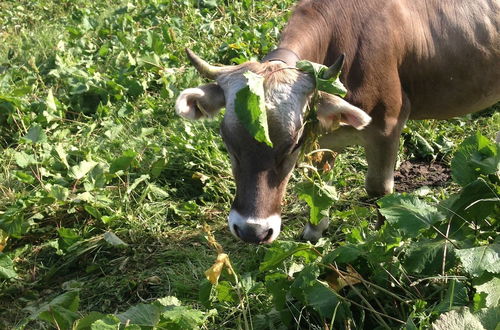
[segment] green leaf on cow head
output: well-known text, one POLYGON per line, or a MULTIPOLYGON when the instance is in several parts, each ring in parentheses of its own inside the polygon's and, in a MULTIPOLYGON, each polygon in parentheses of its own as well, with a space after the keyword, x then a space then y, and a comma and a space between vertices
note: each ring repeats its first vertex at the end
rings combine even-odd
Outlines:
POLYGON ((339 79, 340 72, 335 76, 328 79, 324 79, 324 74, 328 69, 328 67, 321 64, 316 63, 305 60, 297 62, 296 67, 300 70, 309 73, 314 77, 316 85, 316 89, 330 94, 334 94, 343 97, 347 94, 347 90, 339 79))
POLYGON ((247 85, 236 93, 235 106, 235 113, 242 124, 254 139, 260 142, 263 142, 272 148, 273 144, 270 139, 269 135, 266 110, 265 108, 264 81, 263 77, 250 71, 243 74, 247 79, 247 85))

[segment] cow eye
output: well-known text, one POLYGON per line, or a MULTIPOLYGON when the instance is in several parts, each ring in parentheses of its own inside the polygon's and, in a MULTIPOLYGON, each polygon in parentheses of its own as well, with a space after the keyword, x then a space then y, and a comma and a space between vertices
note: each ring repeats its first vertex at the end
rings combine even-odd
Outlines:
POLYGON ((303 135, 299 140, 294 146, 290 153, 293 153, 299 149, 302 145, 305 139, 303 135))

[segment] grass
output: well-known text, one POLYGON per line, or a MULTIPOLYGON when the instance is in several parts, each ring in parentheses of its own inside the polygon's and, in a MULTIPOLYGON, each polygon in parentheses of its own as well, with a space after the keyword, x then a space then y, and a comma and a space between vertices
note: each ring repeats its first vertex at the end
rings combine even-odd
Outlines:
MULTIPOLYGON (((289 13, 292 1, 155 1, 136 0, 125 2, 58 1, 2 1, 0 11, 3 21, 0 33, 0 217, 12 213, 13 230, 4 251, 14 262, 18 278, 0 280, 0 328, 12 328, 21 324, 37 307, 73 286, 81 287, 79 314, 84 315, 91 311, 115 314, 141 302, 146 303, 172 294, 188 305, 205 310, 200 298, 200 285, 217 254, 208 245, 202 229, 203 222, 209 224, 239 273, 260 282, 264 275, 257 272, 266 248, 241 244, 233 239, 226 228, 226 217, 234 190, 229 161, 218 133, 221 116, 212 122, 188 123, 173 114, 173 103, 180 90, 203 83, 184 56, 184 47, 189 47, 211 62, 229 64, 260 57, 273 48, 289 13), (102 235, 110 230, 129 245, 125 249, 107 244, 102 235), (82 167, 85 162, 94 162, 99 165, 87 174, 82 167), (45 134, 36 134, 35 127, 40 127, 45 134), (23 164, 23 157, 31 158, 28 165, 23 164), (62 234, 67 228, 72 235, 62 234)), ((374 209, 365 210, 363 183, 366 164, 361 147, 354 147, 339 155, 334 166, 340 199, 332 214, 334 221, 328 232, 334 241, 342 241, 351 228, 366 220, 376 221, 374 209)), ((431 144, 444 136, 451 141, 448 150, 438 143, 432 153, 417 156, 431 159, 442 158, 447 162, 460 140, 477 130, 492 138, 499 125, 498 106, 484 116, 471 116, 446 122, 426 121, 408 123, 408 135, 417 130, 431 144)), ((295 172, 285 200, 283 239, 295 239, 309 216, 306 207, 292 192, 301 175, 295 172)), ((228 298, 213 303, 219 313, 207 321, 205 328, 220 327, 230 329, 243 326, 241 304, 228 298)), ((273 305, 262 283, 248 297, 252 315, 267 313, 273 305)), ((402 144, 402 160, 414 155, 419 143, 411 140, 402 144)), ((47 323, 32 319, 26 328, 48 328, 47 323)), ((439 197, 457 189, 452 186, 431 193, 439 197)))

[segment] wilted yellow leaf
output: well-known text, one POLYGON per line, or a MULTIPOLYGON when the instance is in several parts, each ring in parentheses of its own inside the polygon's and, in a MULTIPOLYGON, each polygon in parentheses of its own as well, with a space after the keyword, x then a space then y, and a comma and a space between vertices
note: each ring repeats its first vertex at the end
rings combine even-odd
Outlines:
POLYGON ((215 262, 205 273, 206 278, 214 285, 218 283, 218 280, 220 276, 223 269, 224 265, 230 266, 229 261, 228 255, 224 253, 219 253, 215 262))
POLYGON ((330 287, 337 292, 346 286, 361 283, 362 276, 351 266, 349 264, 347 267, 347 272, 340 273, 340 271, 334 272, 328 274, 325 279, 330 287))
POLYGON ((2 252, 5 247, 7 243, 8 238, 9 238, 8 234, 4 231, 0 229, 0 252, 2 252))
POLYGON ((205 223, 204 225, 203 223, 203 230, 207 235, 206 237, 209 244, 210 245, 216 250, 219 255, 222 253, 223 253, 223 249, 221 245, 217 242, 211 231, 211 229, 209 225, 205 223))

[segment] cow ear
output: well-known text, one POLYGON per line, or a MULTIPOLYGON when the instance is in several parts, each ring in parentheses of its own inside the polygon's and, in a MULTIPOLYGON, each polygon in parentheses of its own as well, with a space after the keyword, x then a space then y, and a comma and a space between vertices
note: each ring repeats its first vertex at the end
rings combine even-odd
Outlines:
POLYGON ((178 115, 191 120, 196 120, 204 118, 210 118, 216 115, 225 104, 225 97, 222 89, 217 83, 209 83, 211 84, 202 85, 198 87, 187 89, 181 92, 176 101, 175 108, 178 115))
POLYGON ((321 93, 318 105, 317 117, 324 128, 330 128, 339 122, 345 124, 352 126, 359 130, 362 129, 370 123, 371 117, 362 110, 356 107, 339 97, 331 94, 321 93))

